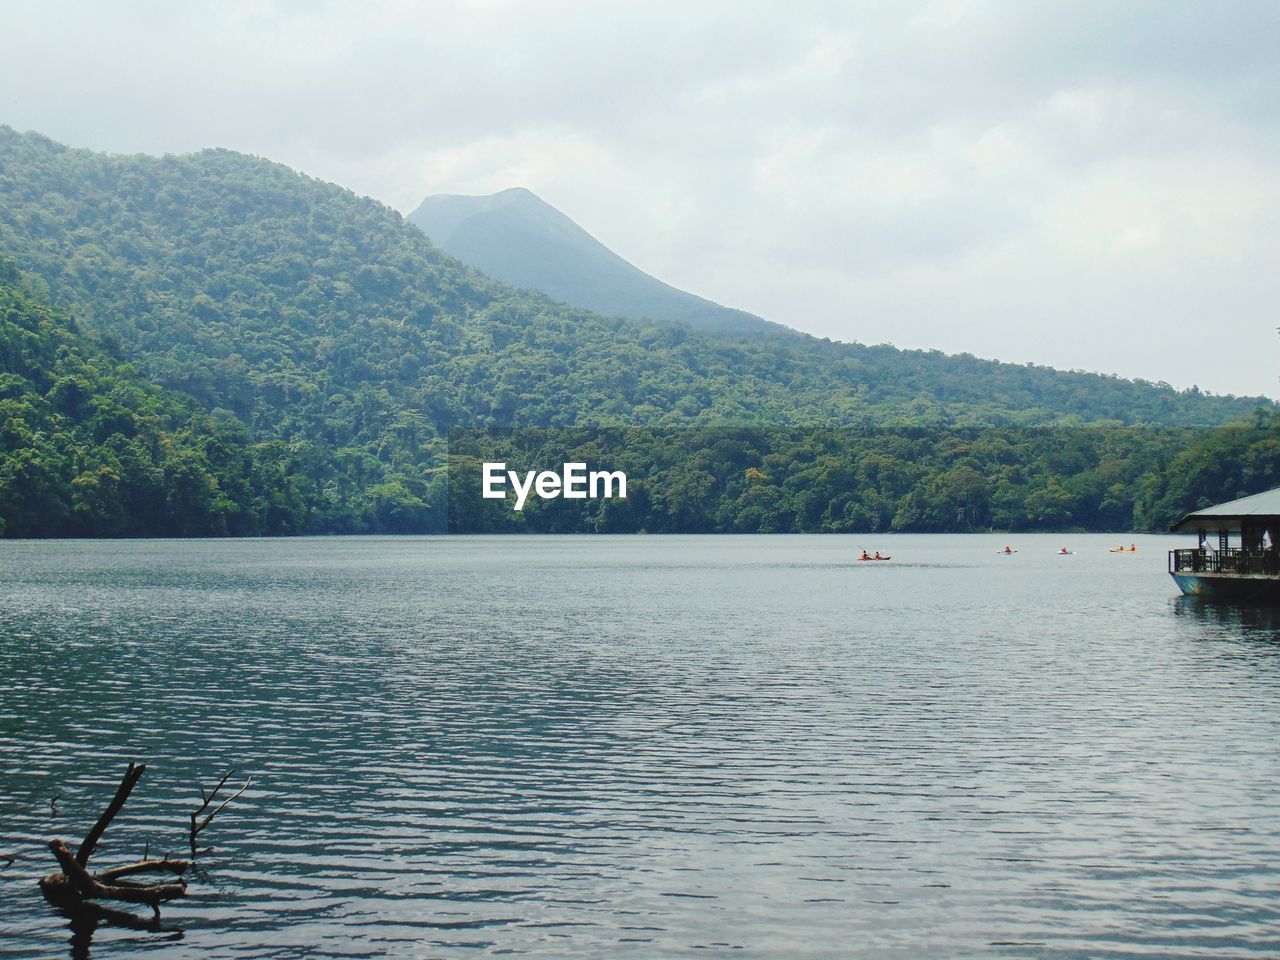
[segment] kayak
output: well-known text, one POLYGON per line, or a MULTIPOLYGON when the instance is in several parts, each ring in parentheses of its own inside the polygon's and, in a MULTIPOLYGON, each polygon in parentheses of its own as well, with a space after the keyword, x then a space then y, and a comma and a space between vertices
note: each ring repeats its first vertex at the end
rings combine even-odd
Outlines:
POLYGON ((880 557, 862 557, 856 558, 860 561, 883 561, 892 559, 892 556, 882 556, 880 557))
POLYGON ((1109 548, 1109 552, 1113 553, 1117 553, 1130 554, 1138 552, 1137 548, 1132 549, 1122 548, 1109 548))

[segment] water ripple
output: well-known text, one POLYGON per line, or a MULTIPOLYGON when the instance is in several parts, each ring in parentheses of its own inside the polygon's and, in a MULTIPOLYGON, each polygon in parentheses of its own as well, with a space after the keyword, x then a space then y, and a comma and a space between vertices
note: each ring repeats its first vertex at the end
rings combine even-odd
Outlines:
POLYGON ((1022 537, 1018 559, 996 558, 991 537, 893 537, 893 563, 859 567, 846 537, 668 538, 340 538, 286 541, 75 543, 6 542, 0 570, 8 587, 0 625, 0 856, 0 957, 60 954, 261 957, 451 956, 477 952, 534 957, 816 957, 1255 958, 1280 954, 1274 879, 1280 862, 1279 615, 1211 608, 1173 597, 1159 537, 1142 540, 1137 558, 1106 554, 1109 538, 1077 537, 1069 570, 1053 554, 1061 539, 1022 537), (185 821, 206 787, 233 766, 255 783, 209 829, 189 897, 165 908, 162 931, 75 927, 40 899, 33 880, 53 867, 43 843, 55 835, 77 840, 110 796, 129 758, 151 765, 138 791, 94 858, 102 863, 186 848, 185 821))

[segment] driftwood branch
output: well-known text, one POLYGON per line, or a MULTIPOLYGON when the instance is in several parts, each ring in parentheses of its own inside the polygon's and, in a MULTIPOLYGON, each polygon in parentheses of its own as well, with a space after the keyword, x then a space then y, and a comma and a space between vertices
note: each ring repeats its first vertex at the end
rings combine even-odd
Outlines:
POLYGON ((62 871, 50 874, 41 880, 41 887, 47 899, 56 904, 79 906, 91 900, 104 899, 151 905, 158 919, 160 904, 186 894, 186 883, 182 880, 147 884, 130 882, 122 878, 145 873, 168 873, 180 876, 189 868, 188 861, 166 859, 160 860, 144 860, 103 871, 96 875, 89 871, 87 863, 102 835, 124 806, 145 770, 145 765, 131 762, 113 798, 85 837, 74 856, 62 840, 56 839, 49 843, 49 848, 62 871))
POLYGON ((146 769, 146 765, 131 762, 113 799, 83 840, 78 849, 75 858, 81 867, 85 867, 96 845, 110 823, 123 807, 129 796, 146 769))
POLYGON ((203 802, 201 806, 190 814, 190 848, 192 857, 196 857, 197 849, 197 836, 212 822, 213 818, 248 789, 252 782, 251 778, 237 791, 201 819, 200 818, 211 805, 234 772, 234 770, 228 770, 211 792, 206 795, 202 787, 199 787, 203 802))
POLYGON ((119 878, 146 872, 167 872, 177 875, 183 875, 191 864, 186 860, 173 860, 168 858, 161 860, 145 860, 132 864, 111 868, 100 872, 96 875, 99 880, 105 883, 109 883, 119 878))
POLYGON ((83 899, 109 899, 150 905, 157 911, 160 903, 185 895, 186 891, 185 880, 174 883, 143 885, 104 883, 86 870, 70 852, 61 840, 53 840, 49 846, 63 871, 46 879, 50 884, 56 884, 55 876, 64 878, 83 899))

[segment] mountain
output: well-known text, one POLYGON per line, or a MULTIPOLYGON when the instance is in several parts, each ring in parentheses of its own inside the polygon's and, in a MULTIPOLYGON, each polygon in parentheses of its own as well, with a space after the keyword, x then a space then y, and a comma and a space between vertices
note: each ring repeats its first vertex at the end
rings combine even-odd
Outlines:
POLYGON ((445 252, 492 277, 517 288, 535 290, 570 305, 608 315, 684 323, 696 329, 748 333, 790 331, 746 312, 722 306, 669 285, 643 272, 606 247, 568 217, 526 189, 517 187, 487 196, 436 195, 427 198, 408 218, 445 252))
POLYGON ((494 281, 438 249, 420 231, 387 206, 265 160, 222 150, 160 157, 105 155, 0 127, 0 243, 35 291, 93 327, 152 379, 246 420, 258 435, 297 437, 319 430, 341 444, 411 413, 435 436, 457 425, 562 426, 590 422, 685 425, 999 426, 1097 423, 1211 426, 1249 415, 1263 398, 1222 397, 1121 378, 879 346, 835 343, 798 334, 780 338, 731 338, 675 326, 638 323, 576 309, 494 281))
MULTIPOLYGON (((678 529, 688 498, 714 499, 725 476, 751 477, 740 506, 727 505, 715 529, 856 529, 858 524, 930 529, 1094 523, 1102 516, 1134 515, 1135 500, 1186 443, 1160 429, 1218 425, 1275 409, 1267 400, 1206 395, 1155 384, 928 352, 827 342, 800 334, 746 337, 600 315, 500 284, 446 254, 391 208, 265 160, 222 150, 166 157, 104 155, 0 127, 0 251, 15 263, 25 294, 89 332, 102 355, 200 413, 246 450, 247 465, 229 473, 212 460, 200 484, 239 506, 224 509, 226 532, 368 532, 440 529, 451 433, 465 427, 560 429, 607 425, 665 430, 775 429, 789 436, 745 448, 735 441, 692 451, 679 431, 662 434, 663 487, 645 495, 678 529), (793 434, 804 427, 906 432, 858 452, 822 447, 793 434), (1086 425, 1137 427, 1123 440, 1072 444, 1070 432, 1086 425), (933 507, 984 489, 1000 509, 986 514, 933 507), (813 500, 817 488, 855 497, 838 510, 813 500), (1012 428, 1057 431, 1051 443, 1012 428), (919 436, 939 437, 924 460, 919 436), (894 508, 909 493, 918 510, 894 508), (769 515, 768 528, 740 517, 769 515), (975 447, 966 430, 987 438, 975 447)), ((194 450, 211 429, 196 419, 168 421, 164 435, 190 434, 194 450)), ((118 440, 95 434, 84 442, 90 459, 118 440)), ((20 437, 10 453, 30 456, 20 437)))

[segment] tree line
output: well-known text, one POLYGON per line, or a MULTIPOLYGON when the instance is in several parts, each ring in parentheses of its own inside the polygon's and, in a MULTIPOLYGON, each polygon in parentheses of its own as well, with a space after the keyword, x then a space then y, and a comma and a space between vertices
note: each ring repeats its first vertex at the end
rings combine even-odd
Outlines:
POLYGON ((1280 485, 1280 416, 1260 413, 1252 422, 1221 428, 994 428, 952 429, 709 428, 703 429, 599 428, 455 431, 450 443, 448 528, 453 532, 797 533, 1163 530, 1190 510, 1280 485), (529 499, 522 509, 479 495, 482 463, 505 462, 512 470, 558 469, 562 462, 583 462, 594 468, 625 471, 629 481, 626 500, 529 499))

